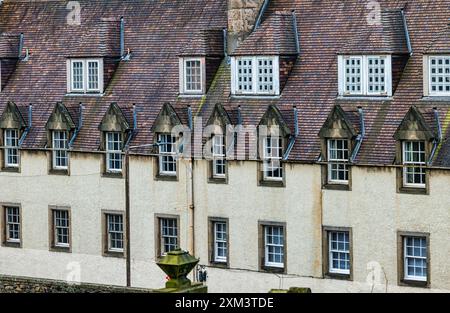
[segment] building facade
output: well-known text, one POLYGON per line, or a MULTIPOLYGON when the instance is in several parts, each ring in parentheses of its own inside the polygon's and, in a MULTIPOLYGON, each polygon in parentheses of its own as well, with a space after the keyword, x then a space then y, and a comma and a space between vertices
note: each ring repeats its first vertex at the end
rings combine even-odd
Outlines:
POLYGON ((266 292, 272 288, 311 287, 313 292, 421 292, 450 290, 450 192, 450 128, 450 8, 447 1, 286 1, 282 0, 226 1, 116 1, 20 2, 7 0, 0 4, 0 108, 1 152, 0 191, 1 219, 0 274, 139 287, 158 288, 163 277, 155 262, 163 254, 180 246, 200 259, 199 271, 206 270, 210 292, 266 292))

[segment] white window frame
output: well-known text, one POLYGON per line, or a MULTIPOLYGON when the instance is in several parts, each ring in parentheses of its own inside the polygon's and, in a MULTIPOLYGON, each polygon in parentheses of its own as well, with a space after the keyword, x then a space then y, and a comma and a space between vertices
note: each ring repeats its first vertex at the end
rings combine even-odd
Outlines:
POLYGON ((228 227, 227 222, 223 221, 214 221, 213 224, 214 246, 214 262, 221 263, 227 263, 228 247, 228 227), (219 244, 224 244, 224 246, 225 256, 219 256, 219 244), (218 237, 218 233, 222 233, 223 238, 219 239, 218 237), (222 229, 220 232, 219 229, 218 225, 222 225, 222 229))
POLYGON ((225 136, 222 134, 215 134, 212 138, 212 155, 213 159, 212 163, 213 171, 213 177, 216 178, 225 178, 226 176, 226 149, 225 136), (224 173, 218 173, 217 169, 219 166, 224 168, 223 169, 224 173))
MULTIPOLYGON (((335 274, 337 274, 350 275, 351 271, 351 247, 350 232, 348 231, 329 231, 328 234, 328 244, 329 262, 328 260, 329 266, 329 272, 335 274), (346 269, 334 268, 333 263, 334 258, 332 254, 336 253, 348 255, 349 268, 348 270, 346 269), (348 236, 348 242, 344 241, 344 245, 348 244, 349 247, 348 250, 333 249, 332 246, 333 238, 333 234, 338 234, 336 235, 343 234, 347 236, 348 236)), ((342 242, 338 240, 337 240, 337 242, 342 242)))
MULTIPOLYGON (((6 206, 4 211, 5 217, 5 222, 6 242, 9 243, 20 244, 21 242, 21 216, 20 212, 21 208, 20 207, 12 206, 6 206), (18 228, 17 230, 19 238, 11 238, 10 235, 10 230, 12 226, 17 226, 18 228), (10 214, 17 218, 19 220, 16 222, 9 222, 9 216, 10 216, 9 212, 10 208, 12 210, 17 210, 17 214, 10 214)), ((12 231, 16 232, 16 229, 12 231)))
MULTIPOLYGON (((344 165, 345 169, 343 170, 347 172, 347 177, 349 178, 350 172, 349 166, 350 150, 350 144, 348 140, 349 139, 331 138, 327 140, 327 148, 328 170, 327 180, 329 184, 335 184, 348 185, 349 183, 349 179, 348 179, 346 180, 332 179, 333 165, 344 165), (338 141, 347 142, 347 149, 343 148, 343 152, 347 150, 348 157, 347 159, 343 158, 341 159, 335 158, 331 158, 331 142, 333 141, 338 141)), ((339 173, 342 170, 338 170, 339 173)), ((336 150, 338 150, 337 147, 336 150)))
POLYGON ((122 173, 123 167, 123 152, 121 148, 123 143, 122 134, 123 133, 117 132, 106 132, 105 135, 105 139, 106 161, 106 171, 109 173, 122 173), (113 160, 117 160, 117 155, 120 155, 120 169, 110 167, 110 161, 113 160), (110 143, 115 144, 115 143, 119 143, 119 149, 115 150, 116 149, 110 149, 109 146, 110 143), (118 135, 119 137, 119 141, 114 140, 110 140, 109 136, 115 136, 113 135, 118 135))
POLYGON ((102 58, 87 58, 83 59, 67 59, 67 89, 68 93, 80 93, 87 94, 91 93, 96 94, 102 93, 104 89, 104 64, 102 58), (92 62, 98 63, 98 88, 89 88, 89 75, 88 64, 92 62), (82 63, 83 76, 82 88, 74 88, 73 71, 73 64, 78 62, 82 63))
POLYGON ((349 96, 372 97, 392 97, 393 93, 392 84, 392 55, 338 55, 338 84, 339 88, 338 92, 340 96, 349 96), (385 64, 384 63, 385 79, 385 92, 379 93, 369 92, 369 58, 384 58, 385 64), (357 59, 361 60, 361 92, 346 92, 346 59, 357 59))
POLYGON ((205 86, 206 82, 206 61, 204 57, 188 57, 184 58, 179 58, 179 67, 180 71, 179 78, 180 94, 189 95, 201 95, 205 94, 206 90, 205 86), (188 90, 187 87, 187 65, 186 67, 187 62, 192 62, 192 61, 196 62, 200 62, 200 82, 201 88, 197 90, 188 90))
MULTIPOLYGON (((415 236, 406 236, 404 237, 403 238, 403 244, 404 258, 403 262, 404 270, 404 279, 406 280, 413 281, 417 281, 424 282, 428 281, 428 251, 427 237, 415 236), (416 239, 425 240, 425 257, 421 256, 408 255, 407 250, 407 243, 408 239, 416 239), (425 276, 421 276, 409 275, 408 272, 408 259, 416 259, 425 260, 426 267, 425 270, 425 276)), ((420 249, 423 249, 421 245, 420 249)))
POLYGON ((266 267, 279 268, 284 268, 285 266, 284 262, 285 262, 286 251, 285 250, 284 226, 278 225, 263 225, 264 237, 264 252, 265 256, 264 261, 266 267), (280 236, 283 242, 283 244, 279 244, 269 243, 268 238, 268 232, 269 228, 277 228, 281 229, 281 234, 280 236), (283 262, 277 263, 279 262, 273 262, 269 261, 269 247, 281 247, 283 255, 282 260, 283 258, 283 262))
POLYGON ((55 247, 68 248, 70 247, 71 240, 70 235, 70 214, 69 210, 55 209, 53 211, 52 209, 53 219, 53 224, 54 230, 53 228, 54 243, 55 247), (67 243, 59 241, 59 230, 63 231, 66 230, 67 232, 67 243), (66 225, 58 225, 60 220, 62 221, 64 220, 66 221, 66 225), (65 213, 65 216, 62 216, 61 213, 65 213))
MULTIPOLYGON (((426 184, 425 182, 424 184, 416 183, 408 183, 408 175, 407 170, 409 166, 419 166, 424 172, 424 178, 426 183, 426 181, 426 169, 425 171, 426 163, 426 142, 422 141, 403 141, 402 144, 402 152, 403 174, 403 185, 404 187, 415 188, 422 188, 420 189, 426 188, 426 184), (415 143, 422 143, 424 147, 423 154, 424 159, 425 160, 416 162, 412 161, 406 161, 407 157, 406 159, 407 154, 406 147, 408 143, 414 144, 415 143)), ((412 150, 412 153, 417 152, 422 153, 422 151, 416 151, 412 150)))
POLYGON ((166 246, 165 239, 169 240, 168 246, 174 246, 174 249, 178 248, 180 243, 179 242, 179 226, 178 219, 176 218, 172 218, 166 217, 168 218, 159 218, 160 236, 160 250, 161 256, 163 256, 167 255, 167 253, 172 251, 166 251, 166 246), (164 228, 175 230, 176 234, 169 234, 164 232, 164 228), (173 239, 175 242, 175 244, 172 243, 173 239), (169 222, 174 224, 169 224, 169 222))
POLYGON ((4 143, 5 147, 4 160, 4 164, 6 168, 18 168, 20 164, 20 160, 19 143, 20 138, 19 137, 20 133, 18 129, 4 129, 4 143), (13 151, 15 151, 15 155, 17 159, 17 163, 10 163, 9 161, 9 157, 14 155, 13 151), (13 142, 13 144, 8 144, 9 140, 13 142), (15 136, 10 135, 14 132, 15 136))
MULTIPOLYGON (((431 72, 432 68, 432 61, 436 59, 449 59, 450 61, 450 55, 427 55, 429 56, 425 56, 426 63, 424 67, 424 78, 425 84, 427 88, 428 94, 425 92, 426 95, 433 97, 446 97, 450 96, 450 91, 448 92, 442 91, 444 92, 433 92, 432 89, 432 76, 431 72)), ((449 75, 450 78, 450 72, 448 75, 449 75)), ((445 66, 444 64, 444 68, 445 70, 445 66)), ((450 86, 450 81, 449 84, 450 86)))
POLYGON ((284 176, 282 160, 283 156, 283 138, 279 136, 266 136, 263 141, 263 179, 267 181, 282 181, 284 176), (278 170, 281 176, 268 176, 269 172, 273 173, 278 170), (270 142, 270 148, 268 143, 270 142), (274 146, 274 142, 276 145, 274 146))
POLYGON ((108 252, 119 253, 124 253, 125 241, 124 222, 124 218, 123 214, 118 213, 118 214, 111 213, 107 213, 106 216, 107 238, 107 246, 108 252), (120 240, 122 243, 122 248, 113 247, 112 244, 113 241, 112 234, 116 234, 120 237, 121 235, 121 239, 119 238, 120 239, 115 238, 114 240, 119 242, 120 240), (112 224, 117 225, 121 225, 121 230, 113 229, 111 228, 112 224), (121 219, 121 223, 117 223, 119 222, 114 218, 118 217, 121 219))
POLYGON ((232 95, 243 96, 280 96, 279 67, 279 56, 245 56, 241 57, 231 57, 231 68, 232 74, 231 91, 232 95), (273 92, 259 92, 258 83, 259 66, 258 63, 259 60, 266 60, 268 59, 272 60, 273 68, 273 92), (239 84, 238 80, 239 76, 238 60, 252 60, 252 91, 243 91, 239 90, 239 84))
POLYGON ((169 133, 159 133, 158 136, 159 158, 159 174, 165 176, 177 176, 177 138, 169 133), (169 161, 166 161, 163 159, 172 157, 173 159, 172 163, 174 164, 174 171, 170 171, 164 170, 164 164, 169 164, 169 161), (171 145, 170 152, 167 152, 168 145, 171 145), (169 136, 172 142, 168 142, 169 136), (162 147, 166 147, 165 149, 162 147))
POLYGON ((52 146, 53 164, 53 168, 57 170, 64 170, 68 169, 69 159, 68 135, 69 135, 67 131, 64 131, 58 130, 56 131, 52 131, 52 146), (58 159, 63 160, 65 160, 66 165, 65 166, 57 165, 57 161, 58 159), (57 138, 56 137, 57 134, 64 134, 65 138, 61 139, 61 137, 57 138), (57 142, 64 143, 62 149, 59 143, 57 146, 57 142), (58 157, 58 153, 60 154, 58 157))

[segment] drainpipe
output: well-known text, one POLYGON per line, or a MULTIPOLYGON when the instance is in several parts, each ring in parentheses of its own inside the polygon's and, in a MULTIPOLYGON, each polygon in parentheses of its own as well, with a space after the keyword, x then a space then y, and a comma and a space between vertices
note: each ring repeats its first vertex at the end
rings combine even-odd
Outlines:
POLYGON ((295 10, 292 11, 293 26, 294 36, 295 34, 296 50, 297 54, 300 54, 300 48, 299 35, 298 31, 297 20, 295 10))
POLYGON ((29 105, 28 114, 28 125, 25 130, 20 139, 18 144, 20 148, 21 147, 28 134, 32 127, 32 104, 29 105))
POLYGON ((129 166, 130 160, 129 155, 130 147, 129 145, 136 132, 137 128, 137 113, 136 106, 137 105, 133 104, 133 129, 127 140, 124 150, 125 150, 125 203, 125 213, 126 235, 126 275, 127 287, 131 287, 131 256, 130 223, 130 209, 131 205, 130 200, 130 171, 129 166))
POLYGON ((350 159, 350 161, 352 164, 355 160, 358 154, 361 147, 363 141, 365 137, 365 128, 364 113, 362 107, 358 107, 358 111, 360 116, 360 128, 361 126, 360 134, 358 135, 356 140, 357 142, 350 159))
POLYGON ((437 108, 433 108, 433 109, 438 129, 438 137, 433 140, 433 148, 430 157, 428 161, 428 165, 431 166, 433 160, 436 153, 438 147, 442 141, 442 137, 443 137, 442 133, 442 129, 437 108))
POLYGON ((72 148, 73 144, 77 137, 79 133, 80 132, 83 125, 83 105, 80 101, 79 108, 79 121, 78 126, 75 131, 72 137, 69 142, 69 149, 72 148))
MULTIPOLYGON (((194 229, 195 223, 195 194, 194 187, 195 189, 194 174, 194 157, 192 151, 192 147, 190 147, 191 160, 190 161, 191 165, 189 178, 190 182, 190 191, 191 191, 189 207, 189 226, 188 228, 190 233, 189 244, 189 250, 191 255, 195 256, 195 227, 194 229)), ((192 109, 190 105, 188 107, 188 122, 191 133, 193 132, 193 118, 192 109)))
POLYGON ((293 137, 291 134, 286 152, 283 158, 284 161, 286 161, 289 157, 291 151, 295 143, 297 138, 299 135, 298 116, 298 110, 296 106, 294 106, 294 115, 295 133, 293 137))
POLYGON ((228 46, 228 32, 227 28, 224 28, 223 31, 223 48, 224 56, 227 61, 228 58, 228 50, 227 52, 228 46))
POLYGON ((401 11, 402 18, 404 27, 407 44, 408 50, 410 57, 413 55, 413 51, 411 43, 409 31, 407 23, 406 16, 404 10, 404 8, 402 8, 401 11))
POLYGON ((263 16, 266 11, 269 4, 270 0, 265 0, 263 4, 263 5, 260 10, 256 21, 254 26, 253 31, 257 31, 256 30, 261 24, 263 16))
POLYGON ((125 51, 125 28, 124 19, 122 16, 120 19, 120 59, 123 61, 129 61, 131 58, 131 53, 129 49, 128 50, 126 54, 125 51))

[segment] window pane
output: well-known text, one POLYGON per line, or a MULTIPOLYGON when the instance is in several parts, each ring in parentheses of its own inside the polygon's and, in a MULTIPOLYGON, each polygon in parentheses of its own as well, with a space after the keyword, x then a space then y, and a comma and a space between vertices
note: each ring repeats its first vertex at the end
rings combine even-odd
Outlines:
POLYGON ((425 142, 421 141, 404 141, 403 144, 403 161, 404 169, 403 167, 404 185, 406 186, 423 188, 426 183, 426 174, 425 169, 426 163, 425 146, 425 142))
POLYGON ((110 172, 122 172, 122 138, 121 133, 117 132, 107 132, 106 135, 106 139, 107 161, 107 170, 110 172))
POLYGON ((262 58, 257 60, 258 70, 258 92, 261 93, 273 93, 274 91, 274 77, 273 60, 270 58, 262 58))
POLYGON ((265 246, 265 265, 267 266, 280 267, 284 267, 284 238, 283 227, 279 226, 264 226, 265 246))
POLYGON ((178 248, 178 232, 177 219, 165 218, 160 219, 161 235, 161 251, 162 255, 172 251, 178 248))
POLYGON ((4 133, 5 139, 5 167, 15 167, 19 166, 19 131, 16 129, 6 129, 4 133))
POLYGON ((253 59, 249 58, 241 58, 237 60, 237 90, 242 93, 252 93, 253 91, 253 59))
POLYGON ((84 90, 84 80, 83 82, 84 75, 83 62, 81 61, 74 61, 76 62, 72 62, 72 89, 75 90, 84 90))
POLYGON ((109 250, 111 251, 115 251, 122 252, 124 247, 123 234, 123 215, 109 214, 107 215, 108 227, 108 237, 109 250))
POLYGON ((430 66, 429 70, 430 82, 430 95, 450 95, 450 56, 436 56, 434 57, 430 57, 430 66))
POLYGON ((264 173, 264 179, 269 180, 283 180, 282 156, 283 158, 283 141, 281 137, 273 136, 269 136, 264 139, 263 143, 264 173))
POLYGON ((345 89, 346 93, 353 94, 362 94, 362 78, 361 74, 362 70, 362 58, 347 58, 345 61, 345 89))
POLYGON ((88 90, 92 90, 95 91, 99 90, 99 62, 97 61, 89 61, 88 64, 88 90))
POLYGON ((348 140, 343 139, 332 140, 328 140, 328 179, 330 183, 348 183, 348 174, 349 172, 348 167, 349 157, 348 140))
POLYGON ((176 175, 177 171, 176 148, 176 138, 170 134, 159 134, 158 136, 159 152, 160 156, 159 157, 159 165, 160 173, 166 175, 176 175))
POLYGON ((202 80, 201 65, 201 61, 199 60, 186 60, 185 63, 185 89, 186 91, 190 91, 201 92, 202 90, 202 80))
POLYGON ((413 280, 426 281, 427 277, 427 241, 426 237, 404 237, 404 241, 405 269, 405 278, 413 280))
POLYGON ((328 233, 329 239, 329 270, 331 273, 350 274, 350 237, 349 232, 341 231, 332 231, 328 233))

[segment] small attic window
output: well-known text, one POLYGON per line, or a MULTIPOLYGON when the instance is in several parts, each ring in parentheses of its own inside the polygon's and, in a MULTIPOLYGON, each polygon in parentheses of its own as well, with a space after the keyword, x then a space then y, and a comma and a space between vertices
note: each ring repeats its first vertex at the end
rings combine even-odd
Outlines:
POLYGON ((391 55, 360 55, 358 56, 339 56, 338 62, 339 64, 339 95, 344 96, 392 96, 392 74, 391 55))
POLYGON ((205 58, 192 58, 180 58, 180 94, 191 95, 203 95, 205 92, 205 79, 206 75, 205 70, 205 58))
POLYGON ((67 63, 67 85, 69 93, 103 93, 103 59, 70 59, 67 63))
POLYGON ((246 56, 244 57, 233 57, 231 62, 232 70, 232 94, 237 95, 279 95, 279 56, 246 56))
POLYGON ((425 68, 424 78, 425 78, 426 85, 428 85, 429 96, 450 96, 450 54, 445 56, 428 56, 428 62, 426 62, 428 66, 428 72, 425 68))

